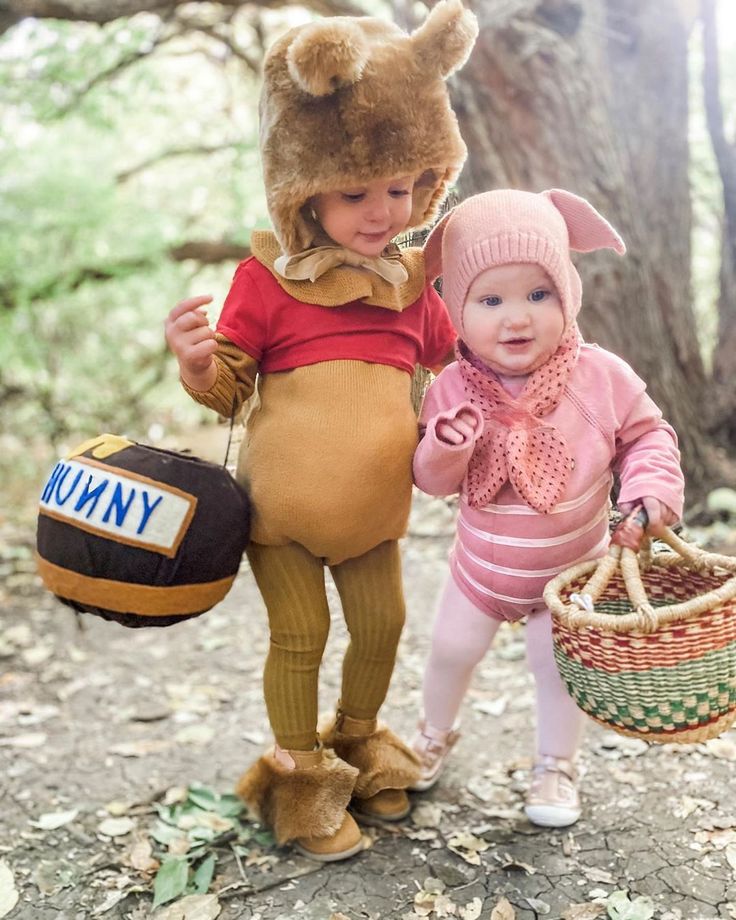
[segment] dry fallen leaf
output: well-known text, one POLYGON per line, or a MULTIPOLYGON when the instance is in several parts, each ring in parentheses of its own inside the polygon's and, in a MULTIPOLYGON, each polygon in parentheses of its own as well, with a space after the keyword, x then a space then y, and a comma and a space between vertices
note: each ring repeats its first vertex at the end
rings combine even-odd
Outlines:
POLYGON ((435 828, 439 827, 442 817, 442 807, 434 803, 425 802, 420 804, 413 809, 411 815, 412 823, 419 828, 435 828))
POLYGON ((509 901, 503 896, 492 910, 490 920, 515 920, 516 915, 513 907, 509 901))
POLYGON ((712 830, 702 830, 695 833, 694 838, 696 842, 709 845, 718 850, 723 849, 730 844, 736 843, 736 829, 732 828, 720 828, 712 830))
POLYGON ((606 912, 606 906, 602 903, 590 902, 588 903, 571 905, 564 910, 562 914, 562 920, 594 920, 606 912))
POLYGON ((222 908, 216 895, 211 894, 191 895, 183 897, 164 909, 160 909, 155 913, 156 920, 215 920, 220 913, 222 908))
POLYGON ((133 807, 133 803, 124 801, 111 801, 104 806, 106 811, 112 816, 117 817, 121 817, 127 814, 129 810, 133 807))
POLYGON ((506 708, 508 701, 508 696, 503 696, 493 700, 481 700, 473 703, 472 708, 480 713, 497 717, 503 714, 506 708))
POLYGON ((0 738, 0 746, 5 747, 36 748, 44 745, 48 739, 46 733, 37 732, 35 733, 25 733, 17 736, 0 738))
POLYGON ((461 833, 455 835, 448 840, 447 845, 449 849, 470 864, 479 866, 481 863, 480 854, 489 848, 489 844, 485 841, 469 833, 461 833))
POLYGON ((0 860, 0 918, 6 916, 13 910, 19 899, 19 893, 15 886, 13 874, 9 866, 4 860, 0 860))
POLYGON ((482 900, 477 897, 463 907, 460 907, 458 914, 461 920, 478 920, 480 917, 482 909, 482 900))
POLYGON ((705 742, 703 745, 699 746, 701 751, 706 754, 717 758, 732 761, 736 761, 736 742, 730 738, 726 737, 719 737, 705 742))
POLYGON ((608 884, 613 884, 615 880, 611 873, 605 870, 595 867, 583 867, 583 873, 590 881, 608 884))
POLYGON ((105 819, 99 824, 97 829, 98 833, 111 838, 124 836, 136 828, 136 824, 130 817, 111 817, 105 819))
POLYGON ((170 747, 170 742, 165 740, 148 739, 128 742, 124 742, 112 746, 108 749, 108 753, 131 758, 143 757, 149 754, 162 752, 170 747))
POLYGON ((33 826, 43 830, 55 830, 71 822, 77 817, 78 812, 77 808, 64 812, 44 813, 39 817, 38 821, 30 822, 33 826))
POLYGON ((515 858, 506 853, 503 857, 499 858, 501 867, 505 869, 521 869, 529 875, 534 875, 537 871, 535 867, 529 864, 515 858))
POLYGON ((185 744, 206 745, 210 743, 214 737, 214 729, 210 726, 202 724, 192 724, 184 727, 176 732, 174 738, 177 743, 185 744))
POLYGON ((147 831, 141 830, 137 830, 133 836, 132 842, 130 846, 123 857, 123 863, 140 872, 146 874, 150 874, 156 871, 160 865, 159 861, 152 856, 152 846, 147 831))

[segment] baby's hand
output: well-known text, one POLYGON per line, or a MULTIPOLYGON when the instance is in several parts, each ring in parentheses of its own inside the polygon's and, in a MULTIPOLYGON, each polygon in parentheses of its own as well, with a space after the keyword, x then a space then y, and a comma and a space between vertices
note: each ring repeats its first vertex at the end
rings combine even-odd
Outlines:
POLYGON ((618 508, 624 515, 628 515, 637 505, 642 505, 647 514, 649 522, 647 529, 655 534, 665 526, 671 526, 679 520, 677 516, 666 504, 651 496, 644 496, 636 501, 621 503, 618 504, 618 508))
POLYGON ((212 301, 212 296, 198 296, 181 301, 171 311, 165 321, 165 335, 168 346, 177 358, 182 379, 195 389, 207 389, 214 383, 213 376, 214 365, 213 356, 217 349, 217 344, 214 331, 210 328, 204 306, 212 301))
POLYGON ((437 438, 445 443, 457 446, 471 442, 475 440, 476 432, 479 426, 479 421, 475 413, 467 409, 460 409, 452 419, 445 419, 437 423, 435 430, 437 438))

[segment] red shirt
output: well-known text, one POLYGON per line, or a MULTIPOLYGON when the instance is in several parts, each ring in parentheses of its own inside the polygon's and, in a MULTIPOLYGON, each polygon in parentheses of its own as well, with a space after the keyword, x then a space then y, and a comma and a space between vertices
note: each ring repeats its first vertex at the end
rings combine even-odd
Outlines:
POLYGON ((355 301, 339 306, 325 306, 303 303, 285 292, 269 270, 252 256, 238 266, 217 326, 218 331, 259 362, 259 373, 284 371, 329 360, 357 360, 388 365, 413 373, 416 363, 430 368, 441 365, 457 337, 444 303, 431 285, 426 286, 417 300, 400 312, 355 301))

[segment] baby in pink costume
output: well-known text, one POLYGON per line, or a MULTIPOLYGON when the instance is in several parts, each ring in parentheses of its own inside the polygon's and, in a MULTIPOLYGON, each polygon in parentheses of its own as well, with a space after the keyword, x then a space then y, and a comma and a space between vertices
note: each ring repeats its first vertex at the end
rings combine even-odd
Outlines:
POLYGON ((537 689, 537 757, 525 811, 533 823, 566 827, 581 815, 573 762, 585 717, 567 693, 554 663, 550 614, 542 600, 547 580, 579 561, 606 554, 610 497, 614 471, 620 478, 618 505, 625 513, 641 502, 648 513, 651 529, 674 523, 682 513, 684 487, 676 436, 632 369, 612 352, 582 342, 576 320, 581 304, 581 282, 569 253, 611 248, 623 255, 624 245, 617 233, 587 201, 566 191, 552 190, 539 194, 499 189, 470 198, 448 213, 432 232, 424 249, 429 276, 443 275, 443 294, 459 337, 455 362, 445 368, 427 391, 420 419, 422 438, 414 458, 415 484, 431 495, 461 494, 458 527, 450 562, 450 575, 440 604, 424 684, 424 717, 413 745, 423 762, 423 779, 415 788, 428 789, 436 780, 458 735, 454 725, 473 671, 489 647, 501 622, 527 616, 527 658, 537 689))

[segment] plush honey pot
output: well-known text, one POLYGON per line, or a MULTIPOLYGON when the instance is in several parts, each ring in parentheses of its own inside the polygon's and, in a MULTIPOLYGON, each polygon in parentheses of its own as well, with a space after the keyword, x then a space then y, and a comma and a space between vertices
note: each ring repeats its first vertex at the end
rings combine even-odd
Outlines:
POLYGON ((37 564, 44 585, 73 610, 94 614, 130 627, 170 625, 208 611, 227 594, 235 578, 248 540, 250 519, 248 495, 225 469, 196 457, 143 445, 106 433, 80 445, 54 467, 41 493, 37 535, 37 564))

